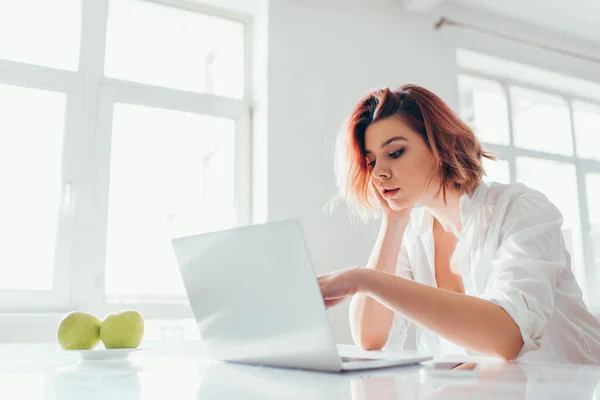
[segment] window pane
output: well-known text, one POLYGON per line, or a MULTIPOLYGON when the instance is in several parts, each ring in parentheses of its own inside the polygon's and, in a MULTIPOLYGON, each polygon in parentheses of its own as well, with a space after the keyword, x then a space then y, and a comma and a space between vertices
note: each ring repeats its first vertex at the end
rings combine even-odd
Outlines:
POLYGON ((0 85, 0 181, 5 189, 0 199, 0 243, 4 244, 0 249, 0 289, 50 290, 52 286, 57 226, 62 181, 61 170, 63 147, 65 105, 66 98, 64 94, 20 87, 0 85))
MULTIPOLYGON (((590 240, 593 251, 593 267, 595 282, 590 282, 590 287, 598 287, 597 283, 600 278, 600 174, 594 173, 586 175, 587 196, 589 212, 590 232, 590 240)), ((590 306, 595 309, 600 308, 600 293, 596 289, 590 299, 590 306)))
POLYGON ((572 268, 581 287, 585 288, 583 280, 585 267, 583 261, 583 255, 580 222, 579 206, 575 166, 572 164, 522 157, 516 159, 517 181, 522 183, 545 194, 557 207, 562 213, 564 221, 562 230, 567 247, 572 257, 572 268))
POLYGON ((577 156, 585 158, 590 158, 600 160, 600 105, 595 105, 578 101, 574 101, 573 106, 574 122, 577 146, 577 156))
POLYGON ((133 0, 112 0, 110 4, 106 48, 105 74, 109 77, 183 90, 208 93, 236 98, 243 97, 244 65, 244 26, 240 23, 145 1, 133 0))
POLYGON ((510 93, 512 102, 515 146, 527 149, 565 155, 573 155, 573 145, 569 111, 567 104, 561 97, 519 88, 512 87, 510 93))
POLYGON ((500 159, 496 160, 490 160, 486 158, 483 158, 483 166, 486 172, 486 174, 483 178, 484 181, 489 182, 510 183, 510 178, 509 161, 500 159))
POLYGON ((507 101, 501 85, 497 82, 476 78, 464 75, 459 75, 458 81, 461 118, 471 126, 479 137, 481 141, 494 144, 508 145, 510 142, 509 133, 508 112, 507 101))
POLYGON ((235 124, 233 120, 135 105, 116 104, 114 108, 112 139, 106 265, 106 293, 108 299, 141 299, 180 296, 185 300, 185 291, 171 246, 171 238, 233 227, 237 220, 234 204, 234 172, 235 124))
POLYGON ((58 1, 36 0, 21 0, 17 1, 0 1, 0 59, 4 59, 50 67, 69 70, 77 70, 79 61, 79 50, 81 26, 81 0, 62 0, 58 1))

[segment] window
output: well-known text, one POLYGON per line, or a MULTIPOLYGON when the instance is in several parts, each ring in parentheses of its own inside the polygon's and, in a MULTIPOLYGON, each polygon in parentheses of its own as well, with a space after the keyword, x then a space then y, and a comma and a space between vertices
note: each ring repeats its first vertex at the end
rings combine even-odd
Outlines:
POLYGON ((581 157, 600 161, 600 105, 578 101, 573 101, 573 121, 577 135, 577 154, 581 157))
POLYGON ((460 74, 459 78, 461 113, 461 117, 474 128, 475 132, 482 142, 506 145, 510 144, 509 132, 507 99, 500 83, 460 74))
POLYGON ((0 254, 0 290, 17 290, 50 291, 53 285, 58 215, 61 205, 63 139, 66 96, 62 93, 0 84, 0 132, 4 132, 0 138, 0 178, 4 187, 9 189, 0 198, 0 237, 3 243, 12 245, 2 247, 0 254), (35 118, 23 118, 28 115, 35 115, 35 118))
POLYGON ((182 90, 215 94, 239 99, 243 97, 244 59, 244 25, 238 22, 141 0, 111 0, 107 28, 105 67, 106 76, 113 78, 182 90))
POLYGON ((555 154, 573 155, 573 144, 571 128, 571 123, 567 101, 560 96, 547 94, 542 92, 524 89, 519 87, 510 87, 509 91, 511 100, 514 137, 514 143, 516 147, 555 154))
POLYGON ((556 205, 563 215, 564 221, 562 229, 567 247, 571 254, 573 272, 584 293, 584 299, 592 310, 600 312, 600 295, 595 288, 600 280, 600 202, 600 106, 600 85, 592 82, 583 83, 578 79, 464 50, 458 50, 457 59, 461 72, 458 77, 460 115, 474 130, 482 142, 484 149, 499 157, 499 161, 483 160, 487 175, 484 180, 504 183, 520 182, 543 193, 556 205), (539 77, 548 78, 547 87, 539 77))
POLYGON ((485 158, 483 160, 483 166, 486 173, 483 179, 484 181, 489 182, 510 183, 510 169, 508 161, 502 159, 492 160, 485 158))
POLYGON ((105 292, 108 299, 135 298, 186 298, 170 242, 170 238, 228 228, 236 224, 234 174, 235 133, 236 125, 234 120, 149 107, 117 103, 113 108, 107 242, 105 292))
POLYGON ((72 71, 77 71, 79 63, 80 38, 81 24, 82 0, 63 0, 56 2, 50 2, 42 0, 21 0, 17 1, 0 1, 0 47, 0 59, 72 71))
POLYGON ((0 310, 7 312, 67 311, 74 308, 103 315, 126 308, 136 308, 149 319, 161 320, 191 316, 171 246, 171 238, 249 223, 250 101, 246 33, 249 19, 228 11, 207 10, 202 5, 182 0, 157 1, 133 0, 64 0, 57 4, 36 0, 0 4, 0 36, 19 40, 0 40, 0 179, 7 193, 0 200, 0 238, 6 245, 0 248, 0 310))

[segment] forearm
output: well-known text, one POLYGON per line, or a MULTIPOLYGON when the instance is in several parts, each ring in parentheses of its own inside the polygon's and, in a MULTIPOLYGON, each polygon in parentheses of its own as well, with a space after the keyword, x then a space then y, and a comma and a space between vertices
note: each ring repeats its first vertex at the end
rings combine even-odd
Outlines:
MULTIPOLYGON (((393 311, 369 296, 359 293, 352 298, 350 306, 350 323, 353 339, 356 344, 366 349, 378 349, 384 346, 387 339, 394 315, 393 311)), ((405 229, 408 221, 391 221, 383 220, 374 248, 367 264, 368 269, 394 274, 405 229)))
POLYGON ((396 266, 405 230, 409 220, 402 220, 398 221, 394 220, 389 221, 384 219, 382 221, 378 236, 372 252, 367 263, 366 267, 372 269, 393 274, 395 273, 396 266))
POLYGON ((459 345, 482 354, 508 359, 512 359, 517 356, 523 344, 522 338, 518 327, 509 315, 500 307, 488 301, 479 298, 432 287, 379 271, 364 271, 360 271, 361 293, 372 297, 377 301, 427 329, 459 345))

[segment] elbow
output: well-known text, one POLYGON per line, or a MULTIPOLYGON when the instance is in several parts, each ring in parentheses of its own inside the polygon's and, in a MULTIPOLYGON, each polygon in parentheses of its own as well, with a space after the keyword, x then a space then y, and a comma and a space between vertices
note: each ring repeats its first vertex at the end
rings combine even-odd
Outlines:
POLYGON ((381 350, 387 343, 391 325, 393 318, 393 312, 378 304, 372 299, 367 299, 373 301, 365 302, 367 296, 354 296, 350 305, 350 329, 353 341, 356 346, 364 350, 381 350), (374 305, 376 307, 366 307, 374 305))
POLYGON ((382 340, 377 338, 366 338, 362 339, 356 343, 361 349, 366 350, 380 350, 385 346, 386 340, 382 340))
POLYGON ((502 347, 497 349, 495 353, 496 356, 504 361, 511 361, 516 359, 519 355, 524 344, 523 340, 520 334, 516 338, 515 336, 514 340, 509 341, 502 347))
POLYGON ((356 345, 363 350, 380 350, 384 347, 387 342, 387 333, 379 332, 359 332, 353 331, 353 340, 356 345))
POLYGON ((519 327, 512 317, 509 316, 505 311, 502 315, 504 318, 502 329, 496 329, 496 335, 487 336, 493 340, 494 345, 492 345, 492 355, 501 359, 504 361, 511 361, 516 359, 521 353, 525 342, 523 336, 519 327))
POLYGON ((508 362, 509 361, 515 360, 518 356, 519 355, 519 351, 507 350, 508 351, 503 351, 498 354, 498 357, 504 361, 508 362))

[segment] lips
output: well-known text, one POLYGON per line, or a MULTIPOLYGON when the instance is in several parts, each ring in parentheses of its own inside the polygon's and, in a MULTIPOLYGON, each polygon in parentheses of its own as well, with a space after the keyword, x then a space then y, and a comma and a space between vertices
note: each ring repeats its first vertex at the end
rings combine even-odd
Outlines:
POLYGON ((386 198, 391 198, 395 196, 399 191, 401 189, 397 188, 394 188, 396 189, 384 189, 382 196, 386 198))

